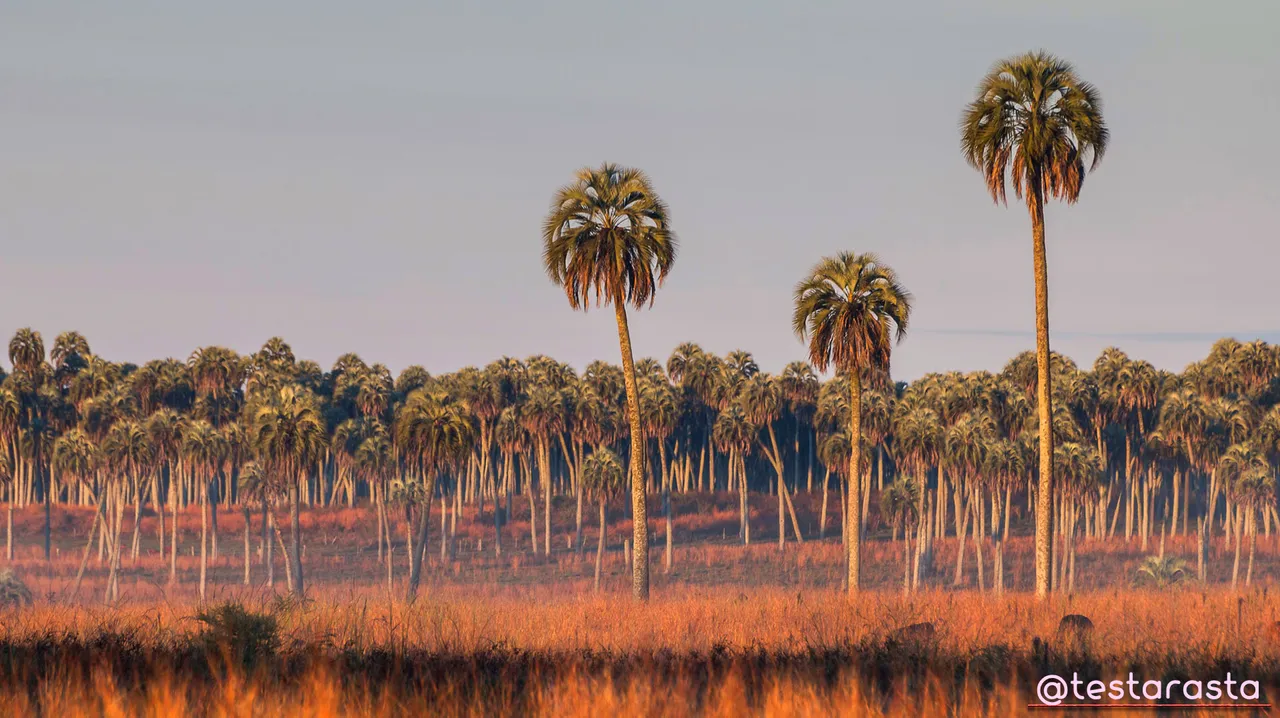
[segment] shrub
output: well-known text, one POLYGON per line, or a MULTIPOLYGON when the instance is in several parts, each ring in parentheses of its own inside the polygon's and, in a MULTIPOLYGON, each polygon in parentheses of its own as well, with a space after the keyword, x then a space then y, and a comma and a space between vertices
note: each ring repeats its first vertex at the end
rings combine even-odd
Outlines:
POLYGON ((0 569, 0 607, 17 607, 28 606, 33 603, 32 593, 19 576, 10 568, 0 569))

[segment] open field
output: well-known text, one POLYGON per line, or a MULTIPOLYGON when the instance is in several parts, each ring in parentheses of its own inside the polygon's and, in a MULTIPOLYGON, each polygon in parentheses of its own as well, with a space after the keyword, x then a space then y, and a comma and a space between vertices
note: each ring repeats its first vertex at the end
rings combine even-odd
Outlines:
MULTIPOLYGON (((961 588, 954 588, 955 539, 939 539, 925 590, 902 595, 902 548, 873 521, 863 550, 867 590, 857 600, 840 593, 841 554, 838 536, 817 542, 817 498, 799 492, 794 499, 810 541, 778 551, 774 500, 762 495, 753 507, 753 545, 739 545, 733 495, 691 494, 677 503, 672 571, 663 571, 662 520, 654 520, 653 599, 647 606, 630 601, 621 542, 629 534, 621 505, 610 527, 602 592, 592 592, 596 529, 587 523, 584 556, 572 551, 573 504, 556 503, 551 558, 530 552, 527 521, 506 525, 502 557, 492 551, 492 516, 463 507, 452 556, 441 560, 437 533, 433 534, 422 592, 413 605, 402 601, 406 563, 401 557, 389 592, 366 508, 314 509, 303 514, 308 599, 301 603, 285 596, 283 563, 277 553, 274 589, 263 585, 258 515, 251 516, 251 585, 243 586, 243 514, 219 515, 219 558, 211 563, 209 605, 242 604, 251 615, 203 622, 195 594, 199 558, 180 548, 199 539, 199 514, 181 514, 178 583, 167 586, 168 563, 156 553, 153 518, 144 516, 141 558, 123 560, 120 603, 102 606, 107 567, 92 548, 83 585, 75 598, 69 592, 83 549, 92 509, 55 507, 55 560, 43 562, 38 506, 15 512, 16 568, 35 596, 35 605, 0 614, 0 710, 15 715, 41 710, 48 715, 338 715, 365 714, 690 715, 1015 715, 1028 711, 1037 677, 1050 672, 1107 678, 1132 672, 1145 677, 1248 675, 1274 693, 1280 685, 1276 537, 1259 537, 1253 585, 1247 592, 1228 591, 1231 551, 1215 542, 1208 587, 1191 582, 1166 591, 1127 587, 1143 555, 1136 541, 1082 541, 1077 550, 1077 592, 1038 604, 1030 595, 1030 528, 1017 520, 1005 553, 1008 593, 977 592, 973 546, 969 546, 961 588), (1089 615, 1097 629, 1083 640, 1056 632, 1062 615, 1089 615), (895 632, 929 622, 937 633, 921 639, 895 632), (271 631, 254 622, 256 617, 276 622, 271 631)), ((1194 562, 1191 538, 1166 538, 1165 552, 1194 562)), ((827 528, 839 531, 839 514, 832 512, 827 528)))
MULTIPOLYGON (((808 541, 778 549, 776 499, 752 495, 752 544, 744 547, 737 537, 737 497, 727 494, 692 493, 674 498, 672 571, 663 570, 664 523, 654 500, 650 513, 654 591, 765 586, 791 590, 839 590, 843 581, 839 508, 829 505, 825 540, 817 541, 821 495, 798 492, 793 499, 808 541)), ((503 526, 503 555, 494 554, 492 508, 479 515, 474 507, 461 507, 450 555, 441 558, 438 507, 430 517, 431 533, 423 582, 427 592, 434 588, 547 587, 559 595, 574 596, 591 591, 599 526, 587 514, 581 555, 570 548, 574 530, 574 504, 571 496, 553 502, 553 553, 548 557, 530 550, 527 501, 515 498, 511 522, 503 526)), ((374 509, 363 507, 312 509, 302 514, 306 581, 328 590, 387 590, 387 571, 378 555, 374 509)), ((55 603, 68 603, 70 586, 81 561, 92 508, 59 506, 53 510, 53 561, 43 561, 42 508, 33 506, 15 511, 15 567, 36 596, 55 603)), ((157 551, 155 516, 144 511, 139 559, 122 558, 121 599, 123 603, 194 599, 198 572, 199 512, 194 508, 179 514, 180 533, 176 585, 168 585, 169 560, 157 551)), ((210 560, 210 601, 263 594, 266 573, 261 561, 261 515, 250 515, 250 587, 244 587, 244 517, 239 511, 219 514, 218 557, 210 560)), ((1143 559, 1160 551, 1158 536, 1144 552, 1137 537, 1130 541, 1078 539, 1075 587, 1078 593, 1130 586, 1143 559)), ((871 511, 864 550, 864 587, 886 591, 901 590, 903 578, 903 547, 871 511)), ((977 588, 977 559, 972 540, 967 544, 960 585, 955 585, 956 541, 953 536, 935 540, 933 570, 922 571, 925 585, 939 590, 977 588)), ((628 584, 623 542, 631 533, 621 498, 612 504, 603 566, 602 591, 623 591, 628 584)), ((1004 553, 1006 590, 1029 591, 1033 580, 1030 528, 1017 511, 1004 553)), ((1252 582, 1263 588, 1280 581, 1280 535, 1258 536, 1252 582)), ((1207 586, 1230 584, 1234 552, 1227 538, 1215 537, 1210 543, 1207 586)), ((109 568, 93 543, 77 603, 99 600, 109 568)), ((393 591, 398 598, 408 571, 404 517, 393 517, 393 591)), ((1164 553, 1184 559, 1191 573, 1195 572, 1195 537, 1179 535, 1164 539, 1164 553)), ((985 588, 991 591, 994 555, 989 537, 983 549, 985 588)), ((285 564, 277 547, 274 574, 276 592, 285 592, 285 564)), ((122 531, 127 548, 132 536, 132 515, 125 515, 122 531)))

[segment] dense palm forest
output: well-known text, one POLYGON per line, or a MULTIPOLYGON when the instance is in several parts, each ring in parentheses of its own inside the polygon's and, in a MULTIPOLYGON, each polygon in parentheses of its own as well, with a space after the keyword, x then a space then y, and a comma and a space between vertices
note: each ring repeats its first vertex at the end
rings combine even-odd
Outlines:
MULTIPOLYGON (((217 346, 198 348, 187 360, 161 359, 138 366, 100 358, 76 331, 58 335, 47 353, 40 333, 23 328, 8 345, 12 367, 0 389, 0 462, 9 510, 10 552, 13 508, 40 503, 47 517, 62 503, 96 506, 94 532, 106 536, 113 576, 126 552, 136 557, 144 538, 175 558, 181 548, 163 517, 198 505, 204 529, 198 553, 215 552, 218 511, 240 511, 267 535, 282 536, 276 512, 287 513, 289 542, 278 540, 294 591, 303 590, 301 508, 361 504, 376 508, 379 542, 390 542, 388 512, 403 512, 416 528, 408 541, 426 544, 429 505, 449 511, 472 505, 494 521, 491 552, 504 551, 503 523, 515 494, 529 498, 531 545, 546 554, 570 541, 580 548, 596 502, 622 489, 629 448, 623 371, 616 365, 594 361, 580 372, 549 357, 501 358, 484 367, 434 375, 419 365, 393 372, 348 353, 328 368, 295 357, 286 342, 275 337, 250 356, 217 346), (157 536, 123 535, 124 517, 158 513, 157 536), (567 496, 576 501, 576 526, 552 525, 550 501, 567 496)), ((884 527, 884 537, 907 541, 915 560, 905 580, 913 585, 935 537, 960 537, 958 569, 966 544, 995 546, 1035 510, 1037 452, 1036 357, 1031 351, 1015 357, 999 372, 933 374, 905 384, 880 373, 860 391, 861 472, 849 489, 851 388, 845 375, 823 381, 807 362, 793 362, 776 375, 764 373, 745 350, 719 356, 684 343, 665 360, 636 360, 646 485, 671 519, 667 493, 734 491, 744 511, 749 493, 766 493, 779 502, 779 542, 838 534, 848 490, 859 492, 859 525, 884 527), (821 535, 804 535, 790 497, 797 491, 822 495, 821 535)), ((1146 545, 1157 535, 1226 536, 1236 551, 1236 572, 1248 579, 1253 537, 1277 524, 1275 480, 1280 462, 1280 346, 1223 339, 1203 359, 1175 375, 1109 348, 1088 368, 1054 354, 1055 583, 1071 583, 1076 537, 1121 538, 1146 545)), ((422 553, 414 552, 409 591, 419 582, 422 553)), ((751 541, 751 516, 740 515, 740 540, 751 541)), ((1004 562, 990 556, 992 583, 999 581, 1004 562)))

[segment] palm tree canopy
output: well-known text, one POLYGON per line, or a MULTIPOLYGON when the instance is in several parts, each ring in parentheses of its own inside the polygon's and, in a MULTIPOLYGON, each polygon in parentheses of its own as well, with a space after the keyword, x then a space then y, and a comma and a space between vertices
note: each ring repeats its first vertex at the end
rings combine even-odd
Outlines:
POLYGON ((656 289, 665 279, 676 258, 677 240, 671 229, 668 208, 655 191, 649 179, 642 171, 606 163, 597 169, 584 168, 578 172, 576 181, 556 192, 543 228, 544 264, 550 280, 563 287, 572 308, 586 310, 594 293, 596 305, 620 300, 638 307, 652 303, 656 289))
POLYGON ((1059 198, 1073 204, 1077 200, 1087 171, 1096 168, 1107 148, 1109 132, 1103 120, 1101 96, 1093 86, 1079 78, 1071 64, 1044 52, 1032 52, 997 62, 978 86, 976 99, 967 106, 961 119, 962 149, 969 164, 983 173, 989 191, 996 202, 1005 202, 1007 175, 1011 175, 1015 195, 1030 202, 1034 196, 1059 198))
POLYGON ((613 452, 605 447, 594 451, 583 461, 582 476, 583 488, 596 500, 607 500, 617 494, 624 484, 625 474, 621 459, 613 452))
POLYGON ((809 362, 821 372, 833 365, 841 371, 887 368, 893 340, 901 341, 905 334, 911 310, 912 295, 899 283, 896 273, 875 255, 844 252, 836 256, 823 259, 795 289, 794 332, 803 340, 809 338, 809 362))

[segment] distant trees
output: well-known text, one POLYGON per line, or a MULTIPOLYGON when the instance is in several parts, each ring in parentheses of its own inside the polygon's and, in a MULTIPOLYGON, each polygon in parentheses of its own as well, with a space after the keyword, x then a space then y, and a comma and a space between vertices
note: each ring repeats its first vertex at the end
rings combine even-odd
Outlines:
MULTIPOLYGON (((277 553, 285 555, 285 580, 294 592, 305 590, 306 538, 297 517, 306 506, 366 505, 391 586, 404 565, 419 586, 427 572, 428 518, 444 500, 452 518, 463 505, 493 524, 493 551, 564 551, 564 539, 547 541, 547 498, 569 497, 589 512, 598 499, 587 487, 587 458, 612 451, 629 475, 625 379, 620 366, 597 362, 579 372, 549 357, 503 358, 487 366, 438 375, 411 366, 393 378, 385 368, 345 354, 328 370, 294 358, 287 344, 275 338, 229 373, 210 370, 200 390, 190 361, 156 360, 139 367, 107 360, 63 341, 61 373, 48 359, 16 368, 0 381, 0 470, 7 507, 81 505, 96 509, 80 560, 86 571, 96 542, 110 601, 147 548, 167 562, 171 583, 200 588, 198 571, 182 572, 176 554, 196 549, 179 520, 186 508, 204 514, 205 591, 225 573, 213 552, 244 541, 218 541, 213 516, 227 509, 249 514, 248 539, 260 533, 260 560, 272 585, 277 553), (532 509, 529 541, 511 536, 503 521, 516 494, 530 496, 532 509), (155 526, 141 535, 138 518, 155 526), (487 451, 481 425, 490 422, 487 451)), ((794 363, 776 375, 763 372, 746 350, 720 356, 686 343, 664 361, 636 360, 647 490, 672 496, 710 490, 735 493, 741 542, 778 536, 752 513, 752 496, 772 490, 783 531, 822 537, 838 515, 849 545, 863 536, 898 541, 904 552, 903 579, 911 587, 942 582, 999 590, 1006 586, 1002 539, 1037 513, 1037 361, 1033 351, 1013 357, 1000 372, 930 374, 908 384, 890 384, 881 370, 861 373, 856 471, 851 460, 854 393, 849 371, 821 380, 809 363, 794 363), (932 551, 938 539, 962 536, 963 551, 942 577, 932 551), (812 492, 818 526, 807 532, 798 505, 801 492, 812 492)), ((1054 458, 1051 588, 1066 591, 1083 579, 1072 568, 1084 541, 1116 537, 1144 550, 1162 534, 1200 535, 1202 542, 1220 541, 1228 564, 1212 567, 1214 576, 1251 586, 1258 540, 1278 527, 1275 481, 1280 464, 1280 347, 1225 339, 1180 374, 1165 373, 1110 347, 1088 368, 1052 353, 1054 458)), ((550 533, 582 537, 580 511, 570 520, 551 515, 550 533)), ((451 550, 456 523, 448 522, 436 550, 451 550)))

